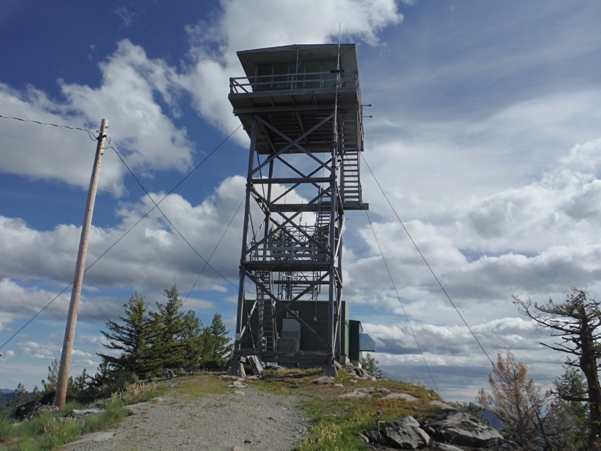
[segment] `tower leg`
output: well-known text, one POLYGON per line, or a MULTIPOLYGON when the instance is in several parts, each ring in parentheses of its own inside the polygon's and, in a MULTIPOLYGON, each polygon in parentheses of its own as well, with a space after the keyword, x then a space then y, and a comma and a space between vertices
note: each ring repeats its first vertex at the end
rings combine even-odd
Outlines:
POLYGON ((335 378, 337 377, 337 372, 333 359, 328 359, 328 364, 324 367, 323 372, 323 376, 327 376, 335 378))

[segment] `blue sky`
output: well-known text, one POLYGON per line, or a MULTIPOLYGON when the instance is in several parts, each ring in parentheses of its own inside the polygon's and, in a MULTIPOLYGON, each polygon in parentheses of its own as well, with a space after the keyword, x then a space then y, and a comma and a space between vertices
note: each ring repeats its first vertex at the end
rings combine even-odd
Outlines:
MULTIPOLYGON (((344 0, 295 2, 266 0, 178 1, 176 6, 165 1, 57 2, 3 0, 0 11, 0 114, 97 130, 102 118, 108 119, 111 142, 154 198, 161 198, 239 126, 227 99, 229 77, 243 75, 235 51, 290 44, 336 42, 340 23, 343 42, 357 42, 364 102, 373 105, 367 112, 365 158, 428 261, 491 357, 508 348, 527 364, 537 380, 547 384, 561 372, 562 356, 537 344, 548 338, 517 312, 511 301, 512 293, 538 301, 563 298, 573 286, 600 292, 601 158, 601 27, 601 6, 596 2, 531 1, 527 2, 344 0)), ((0 118, 0 340, 1 344, 71 282, 95 145, 87 133, 0 118)), ((207 323, 218 310, 233 328, 236 294, 237 275, 241 241, 242 214, 234 215, 243 197, 248 138, 239 130, 162 204, 163 211, 200 254, 208 258, 233 216, 232 225, 210 262, 220 274, 207 268, 186 303, 207 323)), ((362 173, 365 196, 376 231, 412 325, 442 395, 448 399, 472 400, 478 388, 487 385, 488 361, 442 293, 406 236, 368 170, 362 173)), ((175 282, 186 297, 204 264, 155 211, 86 273, 72 371, 95 370, 102 342, 99 331, 107 317, 115 319, 132 292, 138 291, 152 303, 162 300, 162 290, 175 282)), ((365 214, 350 212, 345 233, 345 298, 350 302, 351 313, 378 342, 378 359, 389 376, 431 383, 381 259, 365 214)), ((42 380, 52 359, 59 357, 69 296, 69 290, 0 351, 0 388, 14 388, 22 380, 30 390, 42 380)), ((152 206, 111 149, 105 150, 88 262, 94 261, 152 206)))

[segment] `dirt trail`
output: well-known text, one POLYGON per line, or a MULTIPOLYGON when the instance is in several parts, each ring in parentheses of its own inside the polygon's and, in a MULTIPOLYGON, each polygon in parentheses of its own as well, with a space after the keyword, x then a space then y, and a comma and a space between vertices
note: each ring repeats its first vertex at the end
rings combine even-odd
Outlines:
POLYGON ((110 451, 159 450, 163 451, 178 450, 248 451, 253 450, 289 451, 304 438, 308 423, 301 410, 297 407, 298 397, 271 394, 259 391, 252 387, 248 387, 233 394, 211 395, 193 401, 174 392, 162 398, 145 403, 129 406, 135 414, 126 418, 121 426, 105 433, 91 434, 61 448, 65 451, 110 451))

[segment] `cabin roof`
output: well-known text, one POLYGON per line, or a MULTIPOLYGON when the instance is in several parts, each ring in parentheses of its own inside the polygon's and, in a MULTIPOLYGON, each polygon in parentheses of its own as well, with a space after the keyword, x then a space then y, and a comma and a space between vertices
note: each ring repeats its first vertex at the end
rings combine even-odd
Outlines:
MULTIPOLYGON (((247 77, 254 77, 256 73, 256 69, 257 64, 284 62, 299 61, 314 61, 337 58, 339 49, 339 44, 306 44, 298 45, 291 45, 257 49, 238 51, 237 53, 247 77)), ((358 71, 356 48, 355 44, 340 44, 340 59, 341 69, 348 71, 358 71)))

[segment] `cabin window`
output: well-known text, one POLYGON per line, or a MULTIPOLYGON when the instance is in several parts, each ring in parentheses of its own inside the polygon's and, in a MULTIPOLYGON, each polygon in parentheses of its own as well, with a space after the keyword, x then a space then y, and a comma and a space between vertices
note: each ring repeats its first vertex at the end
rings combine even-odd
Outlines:
POLYGON ((319 88, 335 87, 336 73, 332 71, 336 70, 336 59, 331 60, 315 61, 302 61, 298 63, 298 68, 296 62, 272 63, 257 64, 256 73, 257 77, 255 85, 255 90, 273 90, 319 88))

